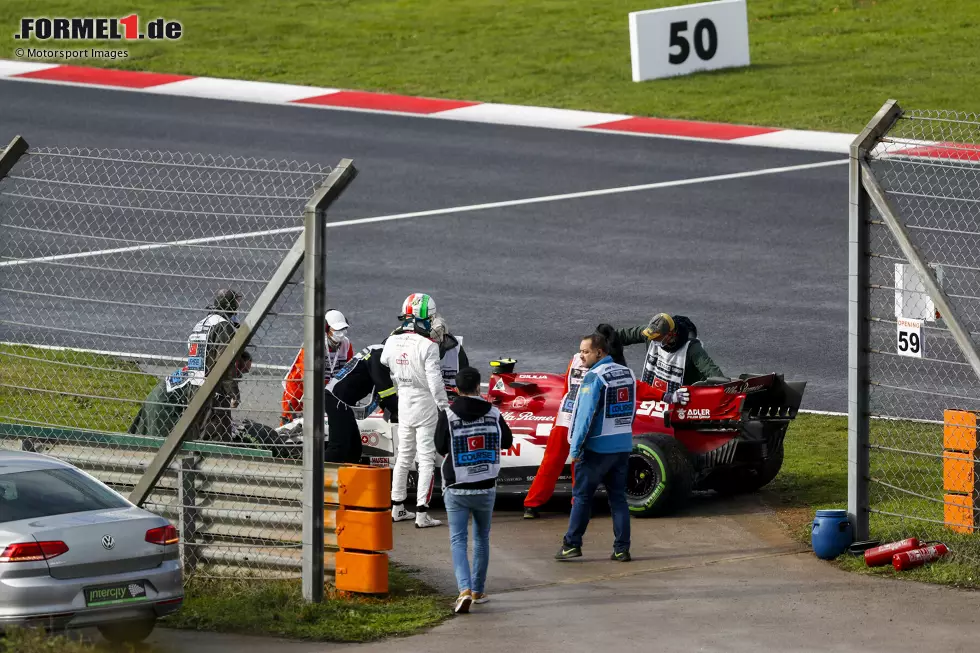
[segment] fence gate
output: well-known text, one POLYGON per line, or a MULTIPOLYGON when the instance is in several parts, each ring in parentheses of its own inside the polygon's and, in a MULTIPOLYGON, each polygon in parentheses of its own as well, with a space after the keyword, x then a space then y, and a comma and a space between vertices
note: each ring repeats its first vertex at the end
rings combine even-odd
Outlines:
POLYGON ((959 557, 975 564, 980 562, 980 458, 977 442, 977 418, 980 413, 980 157, 980 119, 977 115, 942 111, 910 111, 889 100, 852 145, 850 166, 849 381, 849 512, 859 540, 871 536, 885 540, 913 537, 946 542, 959 557))

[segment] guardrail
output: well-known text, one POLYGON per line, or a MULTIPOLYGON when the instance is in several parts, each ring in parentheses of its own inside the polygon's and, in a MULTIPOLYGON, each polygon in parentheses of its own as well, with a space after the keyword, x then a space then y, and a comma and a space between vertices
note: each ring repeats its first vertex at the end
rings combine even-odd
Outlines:
MULTIPOLYGON (((302 496, 303 472, 301 462, 273 457, 270 451, 208 442, 185 442, 152 491, 143 507, 172 521, 181 534, 180 552, 186 576, 205 569, 208 576, 250 575, 264 577, 299 577, 302 567, 302 496)), ((361 593, 386 593, 388 589, 388 552, 393 546, 390 512, 390 469, 363 466, 324 464, 325 576, 332 577, 338 590, 361 593)), ((0 448, 32 451, 52 456, 76 466, 126 496, 136 486, 164 439, 160 438, 0 423, 0 448)))

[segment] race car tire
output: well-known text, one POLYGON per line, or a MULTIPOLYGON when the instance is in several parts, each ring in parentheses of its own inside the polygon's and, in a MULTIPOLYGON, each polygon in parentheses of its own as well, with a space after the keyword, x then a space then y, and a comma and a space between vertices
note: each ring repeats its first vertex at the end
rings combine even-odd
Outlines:
POLYGON ((708 489, 714 489, 717 493, 727 496, 754 492, 764 487, 776 477, 781 468, 784 457, 784 448, 781 442, 765 460, 757 464, 730 469, 722 469, 715 472, 706 480, 705 485, 708 489))
POLYGON ((634 436, 627 480, 627 500, 631 515, 639 517, 651 517, 667 515, 676 511, 686 504, 692 492, 694 472, 686 450, 678 440, 663 434, 643 434, 634 436))

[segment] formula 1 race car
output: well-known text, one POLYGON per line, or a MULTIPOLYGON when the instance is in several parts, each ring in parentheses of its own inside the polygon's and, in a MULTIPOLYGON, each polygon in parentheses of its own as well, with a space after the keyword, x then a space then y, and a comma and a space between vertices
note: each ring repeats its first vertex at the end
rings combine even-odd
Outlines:
MULTIPOLYGON (((633 426, 634 446, 630 459, 626 494, 633 516, 658 516, 672 513, 687 502, 693 490, 712 490, 725 495, 756 491, 775 478, 783 462, 783 441, 788 427, 799 409, 806 382, 786 382, 779 373, 710 379, 688 387, 691 401, 685 406, 648 401, 638 403, 633 426)), ((496 372, 490 376, 486 398, 499 408, 514 434, 513 447, 503 452, 497 494, 525 494, 533 480, 542 458, 564 389, 565 375, 548 373, 514 373, 515 360, 495 361, 496 372)), ((358 420, 363 446, 363 464, 386 467, 393 465, 397 442, 397 425, 387 423, 379 411, 358 420)), ((566 466, 554 492, 558 496, 571 495, 570 464, 566 466)), ((282 429, 302 429, 299 419, 282 429)), ((436 493, 440 486, 437 468, 436 493)))

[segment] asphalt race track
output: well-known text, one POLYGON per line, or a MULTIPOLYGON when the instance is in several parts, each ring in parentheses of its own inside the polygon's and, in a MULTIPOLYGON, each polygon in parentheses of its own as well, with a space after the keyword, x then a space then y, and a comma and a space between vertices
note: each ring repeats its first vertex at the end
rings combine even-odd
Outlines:
MULTIPOLYGON (((329 303, 347 313, 355 347, 379 341, 394 325, 399 302, 413 290, 432 293, 454 332, 464 336, 471 361, 486 369, 486 361, 499 355, 518 358, 520 370, 562 371, 582 336, 603 320, 622 327, 639 324, 658 311, 685 314, 695 321, 707 348, 727 375, 753 371, 779 371, 791 380, 808 380, 804 409, 846 410, 847 256, 847 165, 833 165, 771 174, 417 217, 330 229, 328 253, 329 303)), ((361 174, 332 210, 332 222, 706 177, 839 160, 841 155, 667 139, 469 123, 356 112, 252 104, 4 81, 0 83, 0 142, 21 134, 35 147, 76 146, 198 152, 313 161, 329 165, 352 157, 361 174)), ((93 312, 89 320, 114 321, 112 310, 93 312)), ((636 346, 627 354, 635 370, 643 353, 636 346)), ((186 331, 187 316, 174 316, 175 332, 186 331)), ((17 334, 0 325, 0 340, 16 339, 17 334)))

